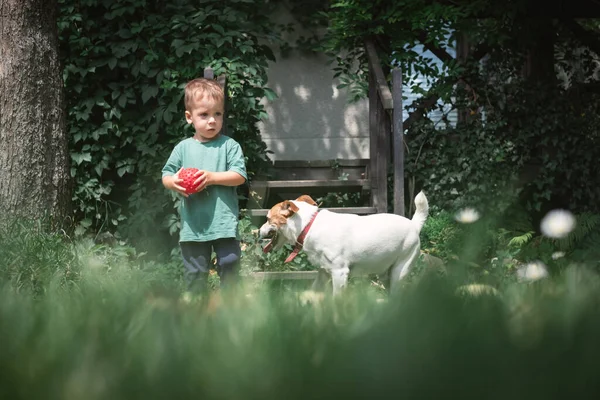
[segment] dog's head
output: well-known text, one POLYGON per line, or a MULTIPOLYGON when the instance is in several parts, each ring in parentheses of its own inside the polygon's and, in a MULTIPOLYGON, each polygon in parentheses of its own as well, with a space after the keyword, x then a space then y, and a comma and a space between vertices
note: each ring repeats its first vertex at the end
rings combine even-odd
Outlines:
POLYGON ((267 215, 267 222, 260 227, 259 234, 260 238, 271 238, 269 242, 263 249, 264 254, 269 252, 274 248, 279 249, 286 243, 294 244, 299 233, 302 227, 297 226, 299 222, 293 218, 295 214, 299 212, 307 203, 311 206, 317 206, 316 202, 308 195, 303 195, 294 200, 286 200, 275 205, 270 209, 267 215))

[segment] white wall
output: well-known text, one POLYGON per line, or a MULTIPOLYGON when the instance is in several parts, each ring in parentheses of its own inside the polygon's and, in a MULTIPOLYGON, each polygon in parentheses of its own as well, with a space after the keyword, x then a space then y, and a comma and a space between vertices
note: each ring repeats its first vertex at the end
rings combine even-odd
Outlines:
MULTIPOLYGON (((279 97, 273 101, 263 101, 270 118, 260 124, 262 138, 273 153, 270 157, 274 160, 316 160, 369 158, 368 105, 367 99, 353 104, 348 103, 345 89, 336 89, 338 82, 333 79, 333 72, 326 56, 292 51, 287 59, 282 57, 278 49, 273 49, 278 62, 270 63, 268 74, 269 86, 279 97)), ((294 21, 283 5, 275 14, 278 22, 289 22, 294 21)), ((294 36, 286 38, 293 44, 294 36)))
MULTIPOLYGON (((277 61, 269 64, 268 77, 269 81, 268 86, 277 93, 278 98, 272 101, 262 100, 270 117, 259 125, 263 139, 273 153, 270 157, 274 160, 325 160, 338 158, 345 159, 369 158, 368 99, 349 105, 345 89, 335 89, 339 82, 333 78, 332 65, 327 65, 329 59, 323 55, 292 51, 288 57, 282 57, 278 48, 273 48, 277 61)), ((285 2, 280 2, 271 16, 279 23, 295 23, 297 31, 284 37, 292 46, 300 35, 307 36, 286 7, 285 2)), ((403 88, 404 108, 422 95, 414 94, 409 84, 419 84, 425 91, 431 86, 419 72, 412 71, 413 82, 406 82, 403 88)), ((443 113, 438 110, 430 111, 429 116, 440 128, 442 114, 446 114, 451 125, 456 126, 457 112, 445 104, 443 113)), ((443 69, 443 63, 421 45, 417 45, 414 50, 429 58, 439 69, 443 69)), ((454 57, 456 51, 453 43, 445 48, 454 57)), ((408 112, 403 110, 404 119, 408 118, 408 112)))

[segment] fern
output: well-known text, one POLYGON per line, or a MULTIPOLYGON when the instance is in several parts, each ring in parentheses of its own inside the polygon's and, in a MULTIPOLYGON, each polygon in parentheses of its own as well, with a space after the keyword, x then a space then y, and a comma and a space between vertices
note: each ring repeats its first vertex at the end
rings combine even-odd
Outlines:
POLYGON ((534 233, 534 231, 529 231, 521 235, 513 237, 508 243, 508 247, 513 247, 520 248, 527 244, 532 240, 534 233))
POLYGON ((581 214, 577 218, 577 224, 574 230, 566 238, 562 239, 556 240, 556 244, 561 251, 569 252, 584 245, 587 249, 591 246, 600 247, 600 235, 591 235, 595 232, 600 234, 600 215, 586 212, 581 214), (598 241, 594 240, 590 244, 588 239, 593 238, 598 238, 598 241))

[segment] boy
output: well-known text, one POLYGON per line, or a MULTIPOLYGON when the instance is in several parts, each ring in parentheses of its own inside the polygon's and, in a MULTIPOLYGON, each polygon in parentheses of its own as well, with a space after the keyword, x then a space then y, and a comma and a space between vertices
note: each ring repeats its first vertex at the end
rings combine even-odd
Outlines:
POLYGON ((223 286, 236 279, 241 251, 238 239, 238 199, 235 187, 244 183, 247 177, 243 154, 240 145, 233 139, 221 134, 224 115, 224 92, 216 81, 201 78, 190 81, 185 87, 185 116, 187 123, 193 126, 195 133, 193 137, 185 139, 176 145, 162 170, 162 182, 165 187, 182 195, 183 199, 180 208, 181 228, 179 241, 189 290, 202 290, 206 283, 206 278, 210 265, 212 250, 216 253, 217 263, 217 270, 223 286), (178 177, 181 168, 198 167, 194 182, 198 187, 198 191, 188 196, 181 184, 183 180, 178 177))

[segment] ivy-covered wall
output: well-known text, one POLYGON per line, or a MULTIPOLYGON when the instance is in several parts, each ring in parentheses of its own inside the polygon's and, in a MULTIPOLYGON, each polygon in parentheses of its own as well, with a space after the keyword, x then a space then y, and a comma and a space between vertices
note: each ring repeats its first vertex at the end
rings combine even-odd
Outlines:
POLYGON ((153 241, 170 248, 173 239, 170 235, 178 229, 173 197, 160 184, 161 169, 174 144, 193 133, 184 121, 183 87, 187 81, 202 75, 204 67, 212 67, 216 74, 227 73, 230 100, 226 109, 229 134, 241 143, 251 177, 265 166, 269 160, 256 123, 266 115, 260 99, 274 97, 274 93, 267 88, 267 63, 275 58, 268 44, 278 42, 280 28, 264 12, 270 7, 267 0, 226 1, 208 0, 200 2, 181 0, 166 2, 155 0, 125 0, 117 2, 106 0, 60 0, 59 30, 66 93, 72 164, 71 174, 77 183, 73 199, 76 209, 77 233, 109 231, 132 239, 151 236, 153 241))

